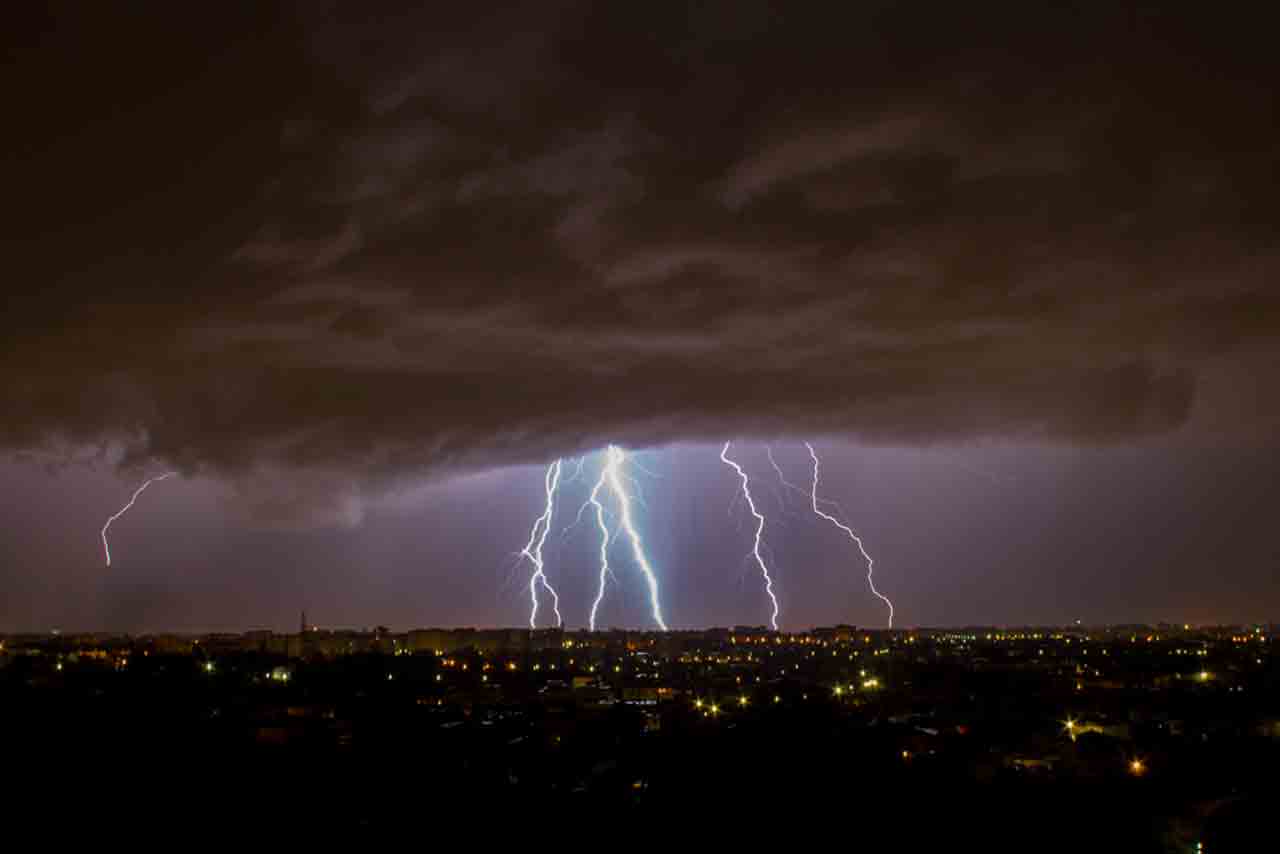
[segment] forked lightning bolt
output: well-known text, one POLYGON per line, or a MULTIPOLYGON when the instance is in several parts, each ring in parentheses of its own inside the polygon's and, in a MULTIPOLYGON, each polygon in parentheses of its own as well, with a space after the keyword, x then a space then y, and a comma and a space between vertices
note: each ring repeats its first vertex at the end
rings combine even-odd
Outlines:
POLYGON ((789 481, 781 468, 774 458, 771 445, 766 445, 766 455, 769 462, 775 471, 781 484, 796 493, 808 497, 804 490, 789 481))
POLYGON ((766 519, 757 509, 749 488, 749 477, 740 465, 727 456, 731 442, 725 442, 719 457, 725 464, 733 468, 741 479, 742 492, 752 515, 758 520, 751 552, 764 577, 766 592, 772 603, 771 625, 775 632, 778 628, 777 618, 779 611, 778 601, 773 591, 773 583, 767 566, 760 553, 761 541, 766 519))
MULTIPOLYGON (((771 446, 766 445, 766 455, 771 465, 775 471, 781 484, 788 489, 806 498, 811 498, 809 493, 787 479, 784 472, 773 456, 771 446)), ((836 512, 842 516, 847 515, 839 503, 829 499, 817 498, 818 503, 834 508, 836 512)))
POLYGON ((619 471, 626 458, 624 451, 616 446, 611 445, 607 448, 602 477, 617 500, 620 519, 620 531, 626 534, 631 544, 634 559, 644 575, 649 590, 652 614, 655 622, 664 632, 668 628, 664 620, 660 606, 658 584, 655 573, 645 554, 640 536, 634 525, 631 509, 631 499, 622 482, 624 475, 619 471))
POLYGON ((132 508, 140 495, 153 483, 161 481, 174 476, 177 472, 168 472, 146 480, 138 487, 127 504, 114 514, 108 518, 101 531, 101 537, 104 547, 106 566, 111 567, 111 555, 107 537, 107 533, 112 523, 132 508))
POLYGON ((529 587, 532 604, 530 619, 530 629, 537 629, 536 621, 539 604, 538 597, 538 584, 542 584, 552 597, 557 626, 562 626, 563 622, 558 606, 559 602, 558 594, 549 582, 544 571, 543 548, 550 528, 554 506, 554 498, 559 482, 561 470, 561 460, 557 460, 548 466, 544 479, 546 501, 544 511, 535 521, 530 533, 529 541, 520 554, 531 562, 535 569, 530 579, 529 587))
POLYGON ((825 519, 842 530, 854 541, 867 564, 867 580, 872 593, 880 599, 887 605, 889 610, 888 623, 889 628, 893 627, 894 608, 892 602, 876 589, 873 578, 874 562, 872 558, 867 552, 860 537, 849 527, 834 517, 826 513, 819 508, 820 500, 817 495, 819 480, 819 459, 810 443, 804 442, 813 463, 813 473, 811 497, 813 513, 825 519))
POLYGON ((576 468, 572 474, 562 480, 561 485, 567 485, 576 481, 582 476, 587 456, 583 455, 578 458, 576 462, 576 468))
POLYGON ((592 605, 589 617, 589 628, 593 633, 596 629, 597 614, 604 595, 608 578, 612 574, 608 562, 608 551, 611 537, 606 520, 604 507, 599 500, 600 490, 605 487, 609 463, 607 457, 600 474, 587 500, 595 509, 597 523, 600 533, 600 563, 598 591, 592 605))

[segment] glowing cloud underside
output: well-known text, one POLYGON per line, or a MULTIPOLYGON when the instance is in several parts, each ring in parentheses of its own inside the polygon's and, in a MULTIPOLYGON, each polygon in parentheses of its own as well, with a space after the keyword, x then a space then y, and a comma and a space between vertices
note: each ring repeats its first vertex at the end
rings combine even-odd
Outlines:
POLYGON ((891 601, 877 590, 874 583, 874 562, 872 558, 867 552, 860 537, 848 526, 834 517, 826 513, 819 508, 820 500, 817 495, 819 480, 819 459, 810 443, 804 442, 813 463, 813 474, 811 495, 812 507, 814 513, 830 522, 848 535, 857 546, 867 564, 867 581, 872 593, 884 602, 889 609, 888 622, 889 629, 893 627, 894 607, 891 601))
POLYGON ((773 583, 767 566, 760 553, 761 541, 765 524, 765 517, 758 511, 749 488, 749 477, 740 465, 727 456, 731 443, 726 441, 719 457, 725 464, 733 468, 741 480, 742 492, 750 511, 757 521, 757 525, 751 552, 764 577, 766 593, 772 603, 771 625, 774 630, 778 629, 779 604, 773 590, 773 583))
POLYGON ((101 537, 104 548, 106 566, 111 567, 111 555, 107 535, 110 525, 132 508, 139 497, 151 484, 164 480, 176 475, 176 472, 168 472, 146 480, 138 487, 127 504, 108 518, 101 531, 101 537))
POLYGON ((557 626, 563 625, 559 604, 558 594, 549 582, 544 571, 543 548, 550 529, 554 507, 554 497, 559 484, 562 460, 557 460, 548 466, 544 479, 545 493, 545 510, 535 521, 530 533, 529 541, 520 554, 532 563, 535 570, 530 579, 529 587, 532 605, 530 617, 530 627, 535 630, 539 605, 538 596, 538 585, 542 585, 552 597, 557 626))
POLYGON ((620 518, 620 531, 625 533, 631 544, 634 559, 644 575, 649 589, 652 615, 659 628, 666 631, 667 627, 661 611, 657 578, 645 554, 641 538, 633 522, 630 497, 623 485, 620 469, 627 456, 621 449, 611 445, 606 452, 606 459, 602 476, 617 500, 620 518))

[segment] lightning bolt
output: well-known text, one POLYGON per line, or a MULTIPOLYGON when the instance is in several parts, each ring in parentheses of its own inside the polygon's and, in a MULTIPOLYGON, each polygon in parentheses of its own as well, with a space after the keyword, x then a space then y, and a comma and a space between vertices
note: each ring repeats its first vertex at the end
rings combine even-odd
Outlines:
POLYGON ((608 468, 611 463, 608 458, 602 467, 600 475, 583 507, 590 503, 595 508, 597 524, 600 532, 600 567, 598 592, 593 602, 589 618, 589 630, 595 632, 598 609, 604 596, 608 578, 612 573, 608 563, 608 553, 611 537, 606 520, 604 507, 598 499, 600 491, 605 487, 608 468))
POLYGON ((893 627, 894 608, 892 602, 876 589, 873 578, 874 562, 872 558, 867 552, 860 537, 849 527, 834 517, 826 513, 819 508, 820 499, 816 496, 819 482, 819 459, 810 443, 804 442, 813 463, 813 475, 811 496, 813 512, 836 526, 844 532, 854 541, 867 564, 867 581, 872 593, 886 604, 889 610, 888 621, 888 628, 893 627))
MULTIPOLYGON (((788 480, 780 466, 776 461, 772 453, 771 445, 766 445, 766 455, 771 465, 775 471, 781 484, 788 489, 808 499, 812 498, 810 493, 788 480)), ((817 498, 818 503, 833 508, 841 516, 847 515, 839 503, 829 499, 817 498)))
POLYGON ((539 583, 551 594, 557 625, 562 626, 563 622, 558 606, 559 602, 558 595, 545 575, 542 551, 550 528, 554 505, 554 498, 559 482, 561 471, 561 460, 558 459, 547 467, 544 479, 546 501, 544 511, 535 521, 530 533, 529 541, 520 553, 522 557, 527 558, 534 566, 535 570, 530 579, 529 587, 532 605, 530 620, 530 629, 536 629, 536 621, 539 604, 537 591, 539 583))
POLYGON ((766 592, 772 603, 771 625, 775 632, 778 628, 777 618, 779 611, 778 601, 773 591, 773 585, 768 568, 760 553, 761 541, 766 519, 757 509, 749 488, 749 477, 740 465, 727 456, 731 443, 726 441, 719 457, 725 464, 733 468, 741 479, 742 493, 752 514, 758 522, 751 552, 764 577, 766 592))
POLYGON ((766 455, 769 462, 775 471, 781 484, 796 493, 808 497, 807 493, 799 487, 787 479, 783 471, 773 456, 771 445, 766 445, 766 455))
POLYGON ((576 467, 573 474, 563 480, 560 485, 567 485, 575 482, 582 476, 586 459, 585 454, 576 460, 576 467))
POLYGON ((110 525, 132 508, 139 497, 152 483, 158 482, 174 476, 177 472, 168 472, 146 480, 138 487, 127 504, 108 518, 101 531, 101 537, 104 547, 106 566, 111 567, 111 557, 107 535, 110 525))
POLYGON ((625 452, 616 446, 611 445, 607 447, 605 463, 602 472, 602 478, 616 498, 620 514, 620 532, 625 533, 631 544, 634 559, 645 577, 649 589, 652 613, 655 621, 663 632, 669 630, 662 615, 659 599, 658 583, 654 571, 645 554, 640 536, 634 525, 631 509, 631 498, 623 486, 622 480, 625 475, 620 473, 621 466, 627 459, 625 452))

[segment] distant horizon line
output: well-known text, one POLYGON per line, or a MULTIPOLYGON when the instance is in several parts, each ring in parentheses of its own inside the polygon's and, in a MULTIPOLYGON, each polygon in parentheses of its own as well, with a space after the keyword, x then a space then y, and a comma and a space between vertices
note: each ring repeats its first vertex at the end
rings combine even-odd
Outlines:
MULTIPOLYGON (((716 631, 738 631, 785 636, 843 629, 875 634, 907 634, 923 632, 957 631, 1082 630, 1137 628, 1169 630, 1219 629, 1278 625, 1274 620, 1198 623, 1186 621, 1087 623, 1012 623, 1006 624, 984 623, 927 625, 888 628, 842 623, 812 626, 802 629, 773 629, 765 625, 734 624, 670 629, 619 627, 598 629, 557 627, 531 628, 524 626, 418 626, 411 628, 395 628, 383 625, 365 626, 308 626, 306 632, 327 632, 404 634, 427 631, 460 632, 524 632, 532 635, 554 633, 582 635, 604 635, 622 632, 635 634, 670 635, 716 631)), ((281 631, 266 626, 240 629, 171 630, 163 629, 133 630, 107 629, 0 629, 0 637, 23 635, 71 636, 80 635, 155 636, 241 635, 259 633, 286 635, 304 634, 299 628, 281 631)))

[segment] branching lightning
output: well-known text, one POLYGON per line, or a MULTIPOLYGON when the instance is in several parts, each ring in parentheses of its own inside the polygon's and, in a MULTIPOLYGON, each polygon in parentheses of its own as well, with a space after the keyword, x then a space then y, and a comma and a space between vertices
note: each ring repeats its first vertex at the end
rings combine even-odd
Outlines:
POLYGON ((773 456, 771 445, 766 445, 766 455, 769 462, 775 471, 781 484, 794 492, 803 496, 808 497, 807 493, 799 487, 787 479, 783 471, 773 456))
MULTIPOLYGON (((766 456, 777 475, 780 483, 786 488, 807 499, 811 499, 810 493, 787 479, 784 472, 773 456, 771 446, 766 445, 766 456)), ((829 499, 818 498, 817 503, 831 507, 841 516, 847 515, 839 503, 829 499)))
POLYGON ((894 607, 891 601, 876 589, 873 576, 874 570, 874 560, 867 552, 860 537, 848 526, 834 517, 826 513, 819 508, 820 500, 817 495, 819 480, 819 459, 810 443, 804 442, 813 463, 813 470, 812 489, 810 494, 813 512, 836 526, 844 532, 854 541, 867 564, 867 580, 872 593, 886 604, 889 610, 888 622, 889 629, 893 627, 894 607))
POLYGON ((606 477, 610 463, 607 458, 605 464, 602 468, 600 475, 583 507, 589 503, 595 507, 597 524, 600 532, 600 563, 598 591, 592 605, 589 617, 589 630, 595 632, 598 609, 603 599, 608 578, 612 573, 608 563, 608 550, 612 538, 606 521, 604 505, 598 499, 600 490, 606 485, 606 477))
POLYGON ((616 446, 610 445, 607 449, 605 462, 601 476, 617 500, 620 519, 620 531, 626 534, 631 544, 634 558, 645 577, 648 586, 653 617, 659 628, 666 632, 667 628, 661 611, 657 578, 645 554, 641 538, 634 525, 631 509, 631 498, 624 487, 622 482, 625 475, 619 471, 626 458, 625 452, 616 446))
POLYGON ((731 442, 725 442, 719 457, 725 464, 733 468, 741 479, 742 492, 752 515, 758 520, 751 553, 764 576, 766 592, 772 603, 771 625, 775 632, 778 628, 777 618, 779 611, 778 601, 773 591, 773 583, 767 566, 760 552, 763 532, 765 524, 765 518, 757 509, 749 488, 749 477, 740 465, 727 456, 731 442))
POLYGON ((107 533, 112 523, 132 508, 139 497, 152 483, 158 482, 174 476, 177 472, 167 472, 144 481, 136 490, 127 504, 108 518, 101 531, 101 538, 103 543, 107 568, 111 566, 111 555, 107 537, 107 533))
MULTIPOLYGON (((605 449, 598 477, 576 515, 561 535, 566 536, 582 519, 588 507, 593 508, 598 534, 598 584, 589 615, 589 629, 596 632, 600 609, 611 578, 617 580, 616 570, 610 564, 610 549, 623 535, 629 541, 633 558, 647 584, 653 620, 662 631, 669 630, 662 612, 657 575, 647 556, 645 546, 634 519, 633 502, 641 501, 639 485, 626 466, 628 462, 645 472, 621 447, 610 445, 605 449), (617 505, 606 507, 605 491, 617 505)), ((537 628, 540 586, 551 596, 557 626, 563 626, 558 594, 545 573, 544 549, 553 521, 557 491, 581 477, 586 459, 570 460, 567 476, 562 478, 564 459, 557 459, 547 467, 544 476, 545 506, 533 524, 526 544, 519 554, 520 560, 528 559, 534 569, 529 581, 530 628, 537 628)), ((875 587, 874 561, 858 534, 839 517, 845 515, 838 503, 818 496, 821 462, 812 444, 805 442, 813 467, 811 488, 807 491, 789 480, 768 445, 765 452, 782 488, 806 496, 813 513, 838 528, 854 542, 867 566, 866 578, 870 591, 888 607, 888 627, 893 628, 894 604, 875 587), (839 516, 822 509, 831 506, 839 516)), ((766 518, 755 501, 748 472, 730 455, 732 441, 726 441, 720 450, 720 460, 735 472, 742 484, 729 508, 731 513, 738 500, 744 501, 756 523, 751 549, 743 557, 744 562, 754 561, 763 578, 765 592, 771 603, 770 626, 778 631, 780 607, 769 565, 776 560, 764 538, 766 518)), ((133 498, 154 481, 171 475, 166 474, 142 485, 133 498)), ((132 505, 132 500, 108 525, 132 505)), ((785 514, 786 502, 779 496, 785 514)))
POLYGON ((539 604, 538 597, 538 585, 540 584, 550 593, 558 627, 564 624, 559 609, 559 595, 549 582, 544 571, 543 548, 550 528, 554 507, 554 497, 559 484, 562 461, 558 459, 548 466, 544 479, 546 501, 544 511, 535 521, 530 533, 529 541, 520 554, 531 562, 535 569, 530 579, 529 587, 532 605, 530 620, 530 628, 535 630, 539 604))
POLYGON ((576 460, 575 469, 572 474, 561 481, 561 485, 567 485, 576 482, 582 476, 586 459, 586 455, 582 455, 576 460))

